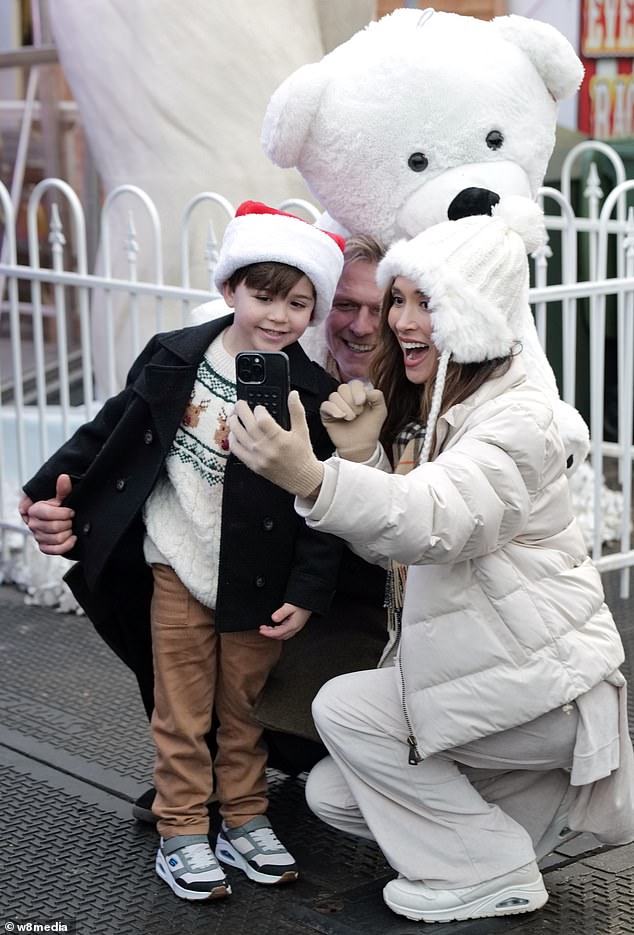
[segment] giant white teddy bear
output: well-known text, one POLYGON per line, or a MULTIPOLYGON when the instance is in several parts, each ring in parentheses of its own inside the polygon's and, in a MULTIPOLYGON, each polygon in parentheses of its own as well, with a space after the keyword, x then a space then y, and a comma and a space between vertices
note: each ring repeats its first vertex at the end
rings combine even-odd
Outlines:
MULTIPOLYGON (((558 102, 574 93, 582 80, 583 67, 569 42, 551 25, 514 15, 500 17, 488 22, 462 15, 402 8, 363 29, 318 62, 300 67, 273 94, 265 115, 261 141, 269 157, 280 167, 297 167, 327 214, 322 221, 333 230, 371 234, 387 242, 409 237, 442 220, 488 211, 497 198, 508 193, 536 197, 554 146, 558 102)), ((522 312, 522 341, 528 374, 552 393, 556 417, 574 467, 582 462, 588 451, 588 429, 578 413, 559 399, 555 378, 541 347, 527 301, 522 312)))

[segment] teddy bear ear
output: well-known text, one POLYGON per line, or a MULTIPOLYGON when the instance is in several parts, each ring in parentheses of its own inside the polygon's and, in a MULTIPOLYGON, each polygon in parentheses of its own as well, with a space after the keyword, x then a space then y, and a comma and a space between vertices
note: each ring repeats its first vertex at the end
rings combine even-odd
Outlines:
POLYGON ((495 18, 492 22, 506 40, 515 44, 524 52, 538 71, 550 93, 557 102, 569 97, 579 88, 584 74, 583 65, 568 40, 554 27, 549 24, 517 15, 510 15, 495 18))
POLYGON ((273 163, 283 168, 287 168, 296 166, 328 80, 326 70, 320 62, 303 66, 290 75, 277 89, 271 97, 264 117, 261 136, 261 142, 264 150, 273 163))

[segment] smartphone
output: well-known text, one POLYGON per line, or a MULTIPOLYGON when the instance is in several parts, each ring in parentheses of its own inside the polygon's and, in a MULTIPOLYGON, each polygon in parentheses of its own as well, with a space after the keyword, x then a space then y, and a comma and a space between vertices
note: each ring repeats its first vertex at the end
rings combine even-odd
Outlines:
POLYGON ((263 405, 278 423, 285 429, 290 429, 290 420, 287 401, 290 390, 290 369, 288 356, 282 351, 263 352, 259 351, 241 351, 235 357, 236 369, 237 399, 245 399, 252 409, 257 405, 263 405))

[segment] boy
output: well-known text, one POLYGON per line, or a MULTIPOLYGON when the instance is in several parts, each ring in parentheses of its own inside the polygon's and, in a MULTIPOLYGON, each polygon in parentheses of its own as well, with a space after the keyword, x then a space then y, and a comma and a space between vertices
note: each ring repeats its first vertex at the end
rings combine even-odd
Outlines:
POLYGON ((312 612, 326 613, 336 584, 342 545, 336 539, 309 531, 294 512, 292 498, 247 469, 227 452, 227 417, 235 400, 234 355, 242 350, 285 350, 290 359, 291 381, 307 409, 312 443, 319 458, 326 458, 333 448, 319 421, 319 406, 335 386, 330 377, 306 357, 297 342, 307 326, 326 317, 343 264, 343 241, 295 217, 254 202, 245 202, 226 229, 214 278, 234 314, 199 326, 153 337, 132 366, 125 389, 107 402, 94 420, 77 431, 25 486, 20 511, 44 551, 78 559, 66 579, 103 638, 127 661, 140 660, 135 670, 141 684, 150 635, 154 662, 154 699, 144 698, 152 713, 152 732, 156 750, 154 809, 161 838, 155 869, 179 897, 192 900, 216 898, 232 892, 216 857, 262 883, 282 883, 297 879, 297 865, 273 832, 267 817, 266 752, 252 713, 283 641, 300 631, 312 612), (207 803, 213 791, 211 757, 205 740, 214 706, 220 722, 214 770, 222 823, 215 854, 209 848, 207 803))

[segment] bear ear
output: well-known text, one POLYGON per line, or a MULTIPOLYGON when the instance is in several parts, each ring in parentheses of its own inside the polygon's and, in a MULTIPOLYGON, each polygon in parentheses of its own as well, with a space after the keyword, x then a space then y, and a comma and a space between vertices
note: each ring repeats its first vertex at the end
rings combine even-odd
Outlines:
POLYGON ((303 66, 290 75, 277 89, 271 97, 264 117, 261 136, 261 142, 264 150, 273 163, 283 168, 296 167, 302 149, 319 106, 322 94, 328 82, 327 70, 321 62, 303 66))
POLYGON ((584 72, 583 65, 568 40, 554 27, 549 24, 517 15, 511 15, 495 18, 492 23, 506 40, 518 46, 527 56, 539 73, 552 96, 558 102, 573 95, 580 86, 584 72))

